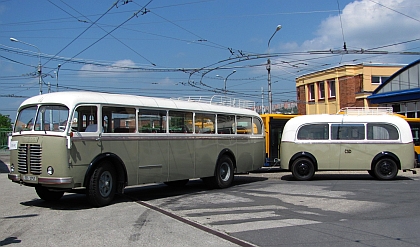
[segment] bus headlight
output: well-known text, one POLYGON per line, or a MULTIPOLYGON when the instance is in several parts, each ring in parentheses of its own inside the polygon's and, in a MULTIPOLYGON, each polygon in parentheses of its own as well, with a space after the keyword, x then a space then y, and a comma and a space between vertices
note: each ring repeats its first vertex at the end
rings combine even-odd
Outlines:
POLYGON ((47 174, 52 175, 53 175, 54 171, 53 167, 49 166, 48 168, 47 166, 47 174))
POLYGON ((10 172, 14 172, 15 168, 14 169, 14 164, 11 164, 10 167, 10 172))

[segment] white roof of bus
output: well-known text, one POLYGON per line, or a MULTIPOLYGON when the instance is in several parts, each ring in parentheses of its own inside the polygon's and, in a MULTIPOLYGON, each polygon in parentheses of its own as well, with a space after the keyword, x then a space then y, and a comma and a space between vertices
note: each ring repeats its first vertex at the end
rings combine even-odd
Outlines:
POLYGON ((402 118, 395 115, 390 115, 386 114, 380 115, 349 115, 339 114, 335 115, 321 114, 317 114, 313 115, 304 115, 295 117, 289 120, 286 124, 283 131, 282 140, 289 141, 294 141, 295 139, 297 130, 304 124, 327 123, 388 123, 397 126, 400 131, 401 139, 404 142, 412 142, 412 135, 409 124, 402 118))
POLYGON ((61 104, 71 108, 79 104, 105 104, 120 105, 138 107, 157 108, 170 109, 187 110, 207 112, 227 113, 259 116, 257 112, 247 109, 224 106, 223 105, 211 104, 170 99, 149 97, 141 96, 105 93, 78 91, 67 91, 65 92, 58 92, 39 95, 27 99, 20 105, 19 109, 26 105, 34 105, 44 103, 61 104))

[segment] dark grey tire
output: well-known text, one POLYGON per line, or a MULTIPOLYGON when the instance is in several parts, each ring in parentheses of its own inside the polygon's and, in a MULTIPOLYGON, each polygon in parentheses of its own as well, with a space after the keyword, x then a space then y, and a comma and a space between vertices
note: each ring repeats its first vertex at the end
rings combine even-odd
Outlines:
POLYGON ((384 180, 391 180, 395 178, 398 172, 398 167, 396 163, 393 159, 387 158, 381 158, 375 165, 373 171, 377 179, 384 180))
POLYGON ((215 176, 216 187, 221 189, 226 188, 231 186, 234 178, 234 172, 233 163, 231 159, 227 156, 223 156, 219 161, 216 167, 215 176))
POLYGON ((61 199, 64 194, 64 192, 62 191, 53 191, 47 188, 40 186, 36 186, 35 189, 37 194, 42 200, 49 201, 56 201, 60 199, 61 199))
POLYGON ((226 188, 231 186, 234 178, 234 169, 232 160, 227 156, 222 156, 219 160, 216 166, 215 172, 213 177, 210 177, 202 178, 203 181, 208 187, 221 189, 226 188))
POLYGON ((291 170, 292 174, 295 179, 300 181, 311 180, 313 177, 315 173, 315 167, 313 163, 310 159, 303 157, 296 159, 291 166, 291 170))
POLYGON ((111 203, 114 198, 116 190, 116 173, 114 168, 111 163, 105 161, 96 168, 90 178, 89 183, 87 190, 87 194, 88 200, 92 205, 98 207, 107 205, 111 203))

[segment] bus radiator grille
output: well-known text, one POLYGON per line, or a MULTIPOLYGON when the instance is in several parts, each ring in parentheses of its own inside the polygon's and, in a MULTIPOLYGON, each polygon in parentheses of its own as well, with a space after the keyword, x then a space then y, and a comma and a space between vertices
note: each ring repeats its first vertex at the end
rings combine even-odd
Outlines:
POLYGON ((41 146, 38 144, 22 144, 19 146, 18 153, 18 172, 27 174, 30 170, 30 173, 36 175, 40 175, 42 172, 42 163, 41 165, 42 150, 41 146))

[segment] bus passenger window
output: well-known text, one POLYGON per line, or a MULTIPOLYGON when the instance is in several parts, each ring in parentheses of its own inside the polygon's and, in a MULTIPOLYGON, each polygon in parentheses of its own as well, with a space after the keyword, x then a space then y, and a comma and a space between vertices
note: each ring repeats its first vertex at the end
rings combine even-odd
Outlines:
POLYGON ((168 117, 169 125, 169 132, 172 133, 193 133, 193 116, 192 112, 171 111, 169 111, 169 119, 168 117))
MULTIPOLYGON (((71 128, 80 132, 85 132, 90 130, 86 130, 89 125, 96 125, 98 124, 97 117, 97 107, 95 106, 80 106, 76 108, 76 109, 73 116, 73 120, 71 124, 71 128)), ((96 129, 93 131, 96 132, 96 129)))
POLYGON ((234 130, 235 116, 231 115, 224 115, 218 114, 217 117, 217 133, 220 134, 234 134, 234 130))
POLYGON ((140 109, 138 115, 139 128, 138 131, 140 133, 166 133, 166 110, 154 110, 140 109))
POLYGON ((102 110, 104 116, 108 116, 109 121, 108 125, 108 129, 110 128, 111 129, 110 133, 133 133, 135 132, 136 122, 135 115, 136 117, 136 110, 133 108, 126 107, 122 107, 104 106, 102 110))
POLYGON ((258 118, 254 117, 253 118, 253 134, 262 134, 262 125, 263 125, 261 121, 258 118))
POLYGON ((195 129, 195 133, 214 134, 215 132, 215 125, 214 127, 215 119, 216 114, 210 114, 196 113, 195 116, 195 120, 194 125, 195 129))
POLYGON ((237 133, 240 134, 250 134, 252 133, 252 129, 251 118, 249 117, 244 117, 238 116, 237 119, 237 133))

